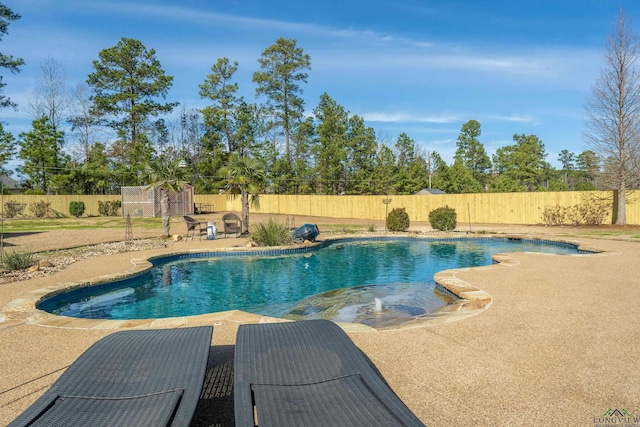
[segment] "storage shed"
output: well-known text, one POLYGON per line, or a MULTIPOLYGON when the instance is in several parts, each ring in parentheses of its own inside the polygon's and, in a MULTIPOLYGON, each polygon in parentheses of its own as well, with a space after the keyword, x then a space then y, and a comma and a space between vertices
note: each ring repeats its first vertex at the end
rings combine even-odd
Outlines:
MULTIPOLYGON (((161 216, 161 192, 158 186, 149 188, 148 186, 125 186, 121 188, 122 204, 121 209, 123 217, 129 215, 132 217, 157 217, 161 216)), ((189 184, 185 184, 182 192, 173 192, 169 194, 171 216, 181 216, 194 214, 194 187, 189 184)))

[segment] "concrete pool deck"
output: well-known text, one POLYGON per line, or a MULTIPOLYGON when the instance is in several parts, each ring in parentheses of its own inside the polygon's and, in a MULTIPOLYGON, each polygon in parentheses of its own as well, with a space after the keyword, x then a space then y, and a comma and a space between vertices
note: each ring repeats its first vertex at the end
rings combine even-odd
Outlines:
MULTIPOLYGON (((373 361, 396 392, 425 424, 432 426, 465 425, 592 425, 609 409, 624 409, 635 415, 640 415, 640 373, 636 365, 640 347, 640 243, 632 241, 571 237, 562 239, 605 251, 596 255, 564 256, 524 253, 510 254, 508 263, 457 271, 454 277, 491 295, 493 304, 484 312, 460 321, 392 331, 347 330, 350 337, 373 361)), ((0 316, 0 424, 5 425, 30 404, 91 344, 114 331, 111 325, 92 325, 87 329, 75 329, 63 318, 56 327, 39 325, 3 312, 0 316)), ((199 324, 214 324, 212 348, 204 391, 193 425, 232 425, 232 363, 235 335, 239 323, 262 320, 238 311, 215 315, 195 316, 178 320, 135 321, 125 327, 176 327, 199 324)), ((63 271, 52 276, 0 285, 0 303, 2 307, 34 290, 66 283, 76 283, 130 269, 132 260, 167 253, 161 249, 89 259, 72 264, 63 271)), ((222 239, 215 241, 178 242, 173 249, 192 250, 220 248, 240 244, 243 239, 222 239)), ((508 233, 544 235, 544 228, 509 227, 508 233)))

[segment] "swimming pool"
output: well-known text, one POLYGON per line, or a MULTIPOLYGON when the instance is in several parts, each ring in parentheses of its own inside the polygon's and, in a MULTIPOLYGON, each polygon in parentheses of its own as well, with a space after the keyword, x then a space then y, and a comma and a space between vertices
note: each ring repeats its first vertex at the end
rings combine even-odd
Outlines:
POLYGON ((141 275, 99 285, 81 288, 45 299, 38 304, 38 309, 65 316, 98 319, 133 319, 187 316, 235 309, 274 317, 307 318, 332 316, 332 320, 368 322, 393 308, 416 317, 436 310, 454 301, 453 296, 436 291, 433 277, 436 272, 452 268, 488 265, 494 253, 521 251, 533 251, 560 254, 580 253, 575 245, 548 241, 499 238, 424 239, 382 237, 344 239, 326 242, 318 248, 305 248, 298 250, 272 251, 269 255, 255 251, 243 254, 225 252, 174 255, 153 259, 153 268, 141 275))

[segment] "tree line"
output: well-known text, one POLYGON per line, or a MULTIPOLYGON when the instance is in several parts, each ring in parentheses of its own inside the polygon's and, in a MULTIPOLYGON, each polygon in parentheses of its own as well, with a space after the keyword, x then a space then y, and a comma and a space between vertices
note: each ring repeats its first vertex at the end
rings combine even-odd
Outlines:
MULTIPOLYGON (((304 84, 311 69, 311 59, 294 39, 280 38, 262 52, 251 81, 255 86, 255 103, 239 95, 239 84, 234 78, 239 63, 227 58, 218 58, 199 86, 199 95, 209 103, 204 108, 193 109, 166 101, 174 78, 165 73, 154 51, 136 39, 122 38, 115 46, 100 51, 86 80, 68 91, 63 67, 52 57, 43 61, 28 108, 34 117, 31 130, 16 136, 4 131, 0 122, 0 168, 14 157, 21 161, 17 172, 26 191, 34 193, 117 194, 121 186, 143 185, 145 166, 158 161, 179 162, 198 193, 216 193, 230 182, 220 173, 239 158, 252 158, 251 164, 265 171, 258 191, 282 194, 411 194, 425 188, 436 188, 451 193, 581 190, 616 188, 622 180, 628 189, 635 187, 638 158, 637 142, 627 143, 624 160, 618 157, 609 134, 598 138, 597 119, 607 123, 607 112, 590 108, 592 149, 577 153, 561 150, 558 160, 562 169, 553 168, 548 161, 544 143, 535 135, 513 134, 513 144, 499 148, 490 158, 481 142, 481 123, 472 119, 462 125, 453 162, 448 165, 437 152, 424 150, 405 132, 394 141, 384 140, 360 116, 352 114, 325 92, 309 116, 305 116, 304 84)), ((0 2, 0 38, 7 33, 8 24, 20 18, 0 2)), ((17 73, 23 60, 0 54, 0 66, 17 73)), ((606 98, 598 93, 595 83, 591 105, 606 98)), ((0 104, 7 109, 15 105, 0 94, 0 104)), ((613 31, 614 41, 630 33, 626 26, 621 33, 613 31)), ((640 134, 629 134, 626 141, 636 141, 640 134)), ((604 75, 602 86, 615 77, 604 75)), ((631 73, 635 70, 633 62, 628 64, 631 73)))

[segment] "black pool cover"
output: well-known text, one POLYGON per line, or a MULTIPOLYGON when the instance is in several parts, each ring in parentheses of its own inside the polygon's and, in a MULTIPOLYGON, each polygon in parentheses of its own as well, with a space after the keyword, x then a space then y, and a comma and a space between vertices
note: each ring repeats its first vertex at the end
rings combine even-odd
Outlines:
POLYGON ((318 227, 314 224, 305 224, 294 230, 292 237, 294 242, 302 242, 308 240, 314 242, 318 234, 320 234, 318 227))

